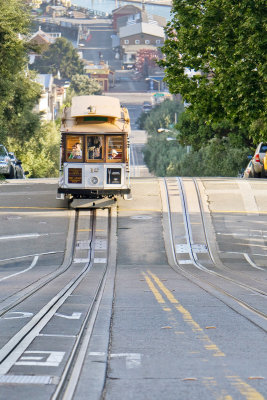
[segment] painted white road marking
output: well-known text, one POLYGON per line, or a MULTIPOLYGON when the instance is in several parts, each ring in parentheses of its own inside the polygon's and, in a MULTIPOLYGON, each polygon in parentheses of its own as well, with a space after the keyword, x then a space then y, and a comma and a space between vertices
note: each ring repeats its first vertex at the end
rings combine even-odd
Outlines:
POLYGON ((189 253, 192 248, 192 252, 196 254, 199 253, 208 253, 207 246, 203 244, 192 244, 191 246, 187 244, 175 244, 175 248, 176 254, 178 254, 189 253))
MULTIPOLYGON (((15 319, 30 318, 35 314, 28 312, 10 312, 6 315, 8 316, 3 317, 2 319, 8 320, 15 319)), ((0 318, 1 319, 1 316, 0 318)))
POLYGON ((181 264, 193 264, 192 260, 178 260, 178 263, 181 264))
POLYGON ((91 260, 88 258, 76 258, 72 261, 75 263, 87 263, 91 260))
POLYGON ((53 337, 68 338, 76 338, 76 335, 72 335, 56 334, 40 334, 37 336, 48 337, 53 337))
POLYGON ((91 241, 87 240, 82 240, 84 241, 79 240, 81 241, 77 241, 76 245, 76 249, 90 249, 90 245, 91 241))
POLYGON ((17 260, 25 258, 28 258, 36 256, 47 255, 60 253, 64 253, 64 251, 50 251, 52 252, 47 252, 35 254, 31 254, 15 257, 3 259, 0 259, 0 262, 4 262, 8 261, 17 260))
POLYGON ((250 258, 247 253, 244 253, 244 256, 247 261, 252 267, 260 270, 265 270, 262 268, 257 266, 250 258))
POLYGON ((94 258, 94 263, 106 263, 107 261, 107 259, 105 258, 94 258))
POLYGON ((58 379, 57 377, 48 376, 44 376, 44 375, 40 376, 34 375, 36 376, 28 375, 0 375, 0 383, 29 384, 39 384, 37 385, 44 384, 55 384, 58 379))
POLYGON ((14 239, 31 238, 37 238, 43 236, 47 236, 50 234, 43 234, 34 233, 30 234, 22 234, 14 235, 4 236, 0 236, 0 240, 9 240, 14 239))
POLYGON ((82 313, 77 312, 73 312, 72 315, 68 315, 57 313, 55 313, 55 317, 56 316, 68 319, 76 320, 80 319, 80 318, 82 314, 82 313))
MULTIPOLYGON (((235 232, 229 233, 223 233, 217 232, 217 235, 226 236, 240 237, 244 237, 248 239, 255 238, 260 238, 262 239, 267 237, 267 235, 263 234, 257 234, 239 233, 235 232)), ((264 231, 259 231, 262 232, 264 231)))
MULTIPOLYGON (((141 354, 139 353, 112 353, 111 355, 110 353, 110 358, 125 358, 126 366, 127 370, 128 369, 138 368, 141 364, 141 354)), ((104 356, 107 354, 103 352, 90 352, 89 355, 94 356, 104 356)))
POLYGON ((10 275, 0 279, 0 282, 10 278, 14 276, 16 276, 23 273, 28 271, 34 267, 36 265, 39 258, 39 256, 35 256, 30 266, 26 269, 16 273, 10 275))
POLYGON ((18 361, 14 364, 16 365, 27 366, 51 366, 58 367, 61 362, 62 361, 65 354, 65 352, 47 351, 26 351, 23 353, 24 355, 19 359, 23 361, 18 361), (44 354, 44 356, 37 357, 38 361, 37 362, 36 358, 31 355, 30 354, 44 354), (25 356, 26 353, 30 355, 29 356, 25 356), (40 360, 44 360, 45 361, 40 361, 40 360))
POLYGON ((105 239, 96 239, 95 244, 95 250, 107 250, 107 240, 105 239))

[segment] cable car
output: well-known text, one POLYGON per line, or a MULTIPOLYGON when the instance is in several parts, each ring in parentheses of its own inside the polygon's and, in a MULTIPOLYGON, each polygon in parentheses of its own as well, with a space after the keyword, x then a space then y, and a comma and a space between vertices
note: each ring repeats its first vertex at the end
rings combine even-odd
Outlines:
POLYGON ((116 200, 116 196, 130 196, 129 144, 130 122, 128 110, 121 106, 117 98, 106 96, 77 96, 72 98, 71 107, 66 107, 63 112, 61 122, 60 174, 57 198, 69 198, 72 208, 86 207, 93 208, 110 206, 116 200))

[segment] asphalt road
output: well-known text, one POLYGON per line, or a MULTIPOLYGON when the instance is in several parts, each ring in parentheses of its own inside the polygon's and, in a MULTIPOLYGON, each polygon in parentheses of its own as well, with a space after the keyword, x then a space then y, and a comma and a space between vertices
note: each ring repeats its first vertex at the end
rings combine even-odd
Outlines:
MULTIPOLYGON (((83 351, 84 359, 79 381, 71 398, 85 400, 100 399, 113 400, 122 399, 188 399, 263 400, 266 393, 266 318, 256 314, 256 310, 266 311, 266 288, 267 250, 266 239, 267 206, 266 201, 267 181, 260 179, 255 180, 204 178, 197 181, 201 197, 208 241, 204 238, 195 189, 191 179, 182 179, 187 200, 191 234, 198 247, 194 247, 197 265, 188 258, 188 241, 182 209, 181 196, 176 178, 168 179, 168 195, 162 179, 149 176, 143 165, 141 151, 145 138, 143 131, 132 131, 132 140, 136 153, 134 169, 141 175, 132 179, 133 200, 129 201, 119 199, 114 219, 117 225, 109 245, 114 259, 114 269, 108 277, 88 347, 83 351), (205 251, 203 243, 208 243, 214 262, 205 251), (175 264, 174 256, 179 259, 179 269, 175 264), (172 239, 175 245, 175 251, 170 250, 172 239), (245 306, 245 302, 254 307, 254 311, 245 306), (168 216, 167 195, 171 212, 168 216), (170 221, 173 231, 170 235, 170 221)), ((67 274, 63 274, 54 284, 26 299, 14 309, 3 314, 3 309, 30 290, 31 286, 62 267, 70 250, 74 211, 69 211, 65 203, 56 199, 56 180, 26 180, 0 183, 0 331, 1 355, 8 337, 24 326, 25 322, 31 321, 47 301, 59 291, 67 274)), ((51 399, 63 369, 63 363, 78 332, 79 320, 78 315, 84 313, 96 284, 96 277, 101 269, 101 264, 96 264, 89 275, 77 288, 61 307, 60 317, 51 319, 12 367, 6 371, 0 362, 0 400, 32 397, 37 400, 51 399)), ((98 216, 97 229, 98 235, 103 235, 106 218, 105 214, 98 216)), ((78 227, 79 236, 88 233, 85 213, 83 225, 78 227)), ((80 264, 74 264, 68 274, 78 273, 80 264)), ((85 243, 85 236, 80 236, 79 244, 85 243)))

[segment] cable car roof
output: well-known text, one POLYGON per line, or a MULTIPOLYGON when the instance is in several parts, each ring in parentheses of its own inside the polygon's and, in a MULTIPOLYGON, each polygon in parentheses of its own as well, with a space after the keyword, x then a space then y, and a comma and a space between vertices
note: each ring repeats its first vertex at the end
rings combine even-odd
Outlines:
POLYGON ((106 123, 84 124, 75 125, 73 124, 68 124, 65 129, 62 129, 62 132, 71 133, 78 133, 85 134, 89 133, 101 134, 114 133, 123 134, 128 133, 128 125, 126 130, 125 128, 126 128, 125 124, 119 122, 116 124, 106 123))
POLYGON ((71 113, 71 117, 92 116, 104 116, 116 118, 121 118, 121 108, 119 99, 113 97, 105 96, 100 96, 93 95, 89 96, 76 96, 72 98, 71 113))

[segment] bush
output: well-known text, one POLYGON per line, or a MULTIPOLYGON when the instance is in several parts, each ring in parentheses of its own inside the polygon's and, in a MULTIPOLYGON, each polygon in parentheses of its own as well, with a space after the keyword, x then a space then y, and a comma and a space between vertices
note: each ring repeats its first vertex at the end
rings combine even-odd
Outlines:
POLYGON ((148 166, 149 170, 158 176, 218 176, 231 177, 238 176, 248 163, 249 150, 246 148, 233 148, 228 139, 212 139, 207 145, 196 151, 193 151, 187 154, 186 148, 173 141, 168 142, 165 137, 158 138, 154 136, 149 139, 144 151, 144 159, 148 166))
POLYGON ((57 177, 59 173, 59 162, 60 140, 60 132, 55 123, 53 122, 46 122, 41 125, 40 130, 28 140, 24 142, 23 149, 10 137, 8 141, 8 148, 16 154, 17 158, 21 160, 24 170, 30 171, 28 177, 34 178, 53 177, 57 177))

